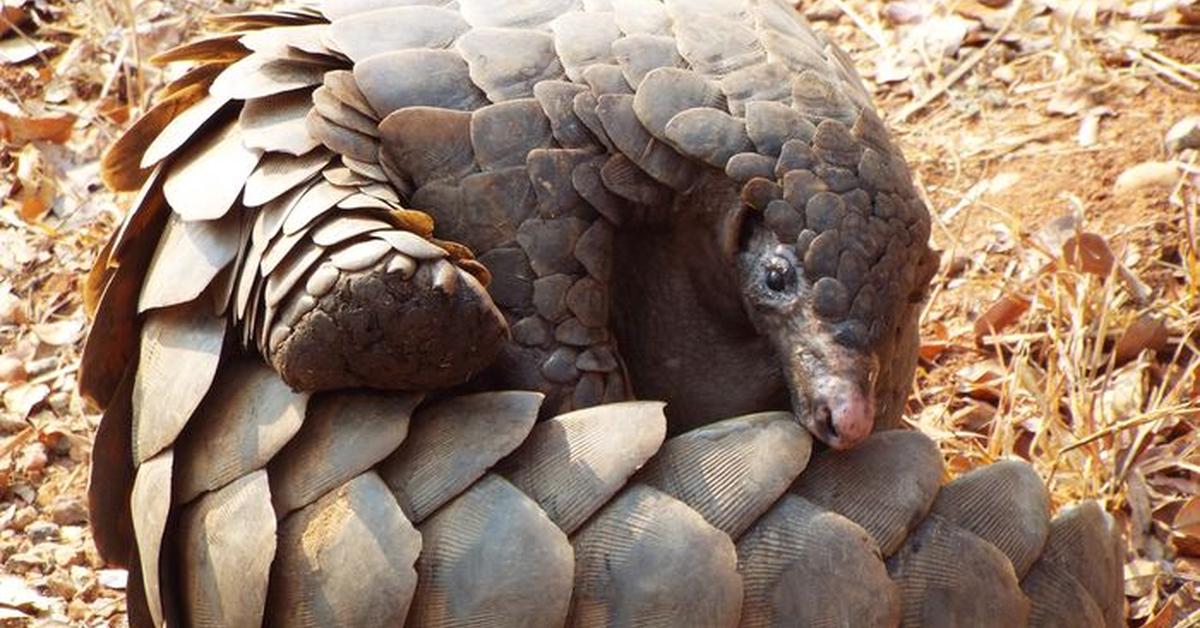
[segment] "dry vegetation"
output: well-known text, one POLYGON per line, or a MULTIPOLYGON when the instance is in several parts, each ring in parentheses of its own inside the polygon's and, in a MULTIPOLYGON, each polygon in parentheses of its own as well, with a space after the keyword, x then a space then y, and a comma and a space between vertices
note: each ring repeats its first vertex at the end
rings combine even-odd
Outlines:
MULTIPOLYGON (((922 362, 909 417, 912 424, 940 441, 953 474, 1008 455, 1031 460, 1051 486, 1055 505, 1095 496, 1123 521, 1129 541, 1126 586, 1131 626, 1200 625, 1200 441, 1195 436, 1200 388, 1200 254, 1197 250, 1200 187, 1200 123, 1185 120, 1200 113, 1200 4, 1191 0, 914 0, 882 3, 865 0, 820 0, 802 9, 853 53, 897 132, 935 216, 934 243, 945 252, 925 318, 922 362)), ((121 202, 98 184, 97 157, 176 69, 152 67, 142 61, 199 29, 197 16, 266 2, 201 0, 0 0, 0 382, 0 624, 55 623, 102 625, 122 622, 125 572, 102 566, 89 539, 83 506, 90 437, 98 419, 75 394, 75 370, 86 321, 78 289, 93 256, 121 215, 121 202)))

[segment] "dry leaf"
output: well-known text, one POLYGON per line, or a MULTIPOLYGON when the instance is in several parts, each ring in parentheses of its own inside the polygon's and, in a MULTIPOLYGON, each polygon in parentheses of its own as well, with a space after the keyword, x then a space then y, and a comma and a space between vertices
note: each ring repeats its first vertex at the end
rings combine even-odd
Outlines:
POLYGON ((45 344, 53 346, 63 346, 73 344, 82 336, 83 324, 82 320, 66 320, 57 322, 34 325, 32 329, 39 340, 45 344))
POLYGON ((1000 384, 1003 380, 1005 375, 1005 369, 993 360, 988 360, 969 365, 959 370, 957 374, 960 384, 957 388, 958 393, 979 401, 983 401, 992 404, 997 404, 1001 396, 1000 384))
POLYGON ((1111 272, 1116 259, 1103 236, 1092 233, 1082 233, 1068 239, 1062 246, 1062 257, 1067 264, 1080 271, 1092 274, 1101 277, 1105 277, 1111 272))
POLYGON ((976 319, 974 326, 974 333, 977 344, 982 344, 985 337, 1000 332, 1013 324, 1030 308, 1031 302, 1026 298, 1006 293, 990 306, 986 312, 976 319))
POLYGON ((0 575, 0 606, 5 606, 29 613, 42 613, 49 610, 50 598, 43 596, 33 589, 26 585, 22 579, 16 576, 0 575))
POLYGON ((1200 25, 1200 5, 1194 5, 1190 6, 1181 6, 1176 8, 1180 16, 1180 23, 1187 25, 1200 25))
POLYGON ((1141 20, 1149 20, 1156 21, 1155 18, 1160 18, 1173 9, 1185 5, 1190 4, 1192 0, 1140 0, 1129 5, 1124 13, 1133 18, 1141 20))
POLYGON ((54 47, 52 43, 29 40, 19 37, 0 40, 0 63, 15 64, 23 62, 48 51, 54 47))
POLYGON ((65 143, 70 137, 76 118, 73 114, 64 114, 56 116, 34 117, 18 115, 11 115, 0 111, 0 138, 13 144, 20 145, 33 141, 47 141, 57 143, 65 143))
POLYGON ((1169 338, 1169 331, 1165 322, 1155 315, 1148 313, 1144 313, 1135 320, 1123 333, 1117 342, 1114 349, 1115 359, 1118 364, 1122 364, 1136 358, 1145 350, 1160 352, 1165 349, 1169 338))
POLYGON ((129 121, 131 110, 130 106, 110 98, 105 100, 99 109, 100 115, 104 117, 112 123, 123 126, 129 121))
POLYGON ((36 146, 28 143, 19 153, 18 160, 17 178, 21 186, 18 198, 20 204, 19 215, 28 222, 37 222, 50 210, 57 194, 57 184, 52 176, 48 174, 48 166, 36 146))
POLYGON ((1144 628, 1170 628, 1176 626, 1195 625, 1186 621, 1195 615, 1200 609, 1200 599, 1197 595, 1195 583, 1189 582, 1170 596, 1159 611, 1141 627, 1144 628))
POLYGON ((1157 561, 1145 559, 1136 559, 1125 564, 1125 595, 1133 597, 1143 597, 1149 595, 1154 588, 1154 582, 1161 572, 1161 567, 1157 561))
POLYGON ((16 386, 5 391, 3 395, 3 399, 6 409, 21 418, 27 417, 34 407, 46 399, 50 391, 49 387, 44 384, 27 384, 16 386))
POLYGON ((0 385, 17 384, 21 383, 27 380, 28 374, 25 369, 23 361, 8 355, 0 355, 0 385))
POLYGON ((1107 425, 1116 424, 1141 412, 1145 404, 1149 373, 1149 363, 1135 363, 1122 368, 1107 382, 1099 400, 1100 406, 1099 411, 1102 421, 1107 425))
POLYGON ((1189 556, 1200 557, 1200 497, 1193 496, 1180 509, 1177 513, 1172 524, 1172 543, 1180 553, 1189 556))
POLYGON ((7 325, 19 325, 28 322, 28 309, 25 303, 20 298, 13 294, 6 288, 0 288, 0 326, 7 325))

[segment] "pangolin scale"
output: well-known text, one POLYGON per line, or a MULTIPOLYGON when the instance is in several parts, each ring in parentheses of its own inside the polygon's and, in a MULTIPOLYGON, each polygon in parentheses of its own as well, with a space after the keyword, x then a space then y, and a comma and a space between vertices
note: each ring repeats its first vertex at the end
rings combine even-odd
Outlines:
POLYGON ((1092 501, 1065 508, 1052 520, 1045 488, 1028 464, 1001 461, 944 484, 941 456, 930 440, 895 428, 916 366, 917 314, 937 258, 928 248, 931 219, 849 59, 781 0, 343 0, 214 18, 215 33, 163 54, 158 61, 190 65, 104 157, 103 174, 111 188, 141 192, 87 280, 86 300, 95 317, 79 376, 82 392, 106 410, 96 437, 89 497, 96 546, 108 561, 130 567, 128 613, 132 625, 711 626, 1122 625, 1122 538, 1114 520, 1092 501))

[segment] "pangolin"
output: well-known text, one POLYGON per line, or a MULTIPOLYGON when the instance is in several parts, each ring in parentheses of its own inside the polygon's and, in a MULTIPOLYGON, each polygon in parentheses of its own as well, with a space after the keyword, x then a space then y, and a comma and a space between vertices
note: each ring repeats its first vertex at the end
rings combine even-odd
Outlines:
POLYGON ((106 410, 96 437, 89 496, 96 545, 107 560, 131 568, 128 613, 134 625, 748 625, 1120 625, 1122 540, 1113 519, 1089 501, 1050 519, 1047 491, 1027 464, 999 462, 941 487, 942 461, 933 442, 911 431, 871 432, 897 426, 916 362, 918 312, 938 259, 928 246, 931 218, 850 60, 781 0, 346 0, 215 17, 216 32, 159 56, 160 62, 191 64, 105 156, 102 175, 113 189, 141 191, 86 282, 95 318, 80 373, 81 391, 106 410), (810 433, 824 444, 810 460, 810 433))

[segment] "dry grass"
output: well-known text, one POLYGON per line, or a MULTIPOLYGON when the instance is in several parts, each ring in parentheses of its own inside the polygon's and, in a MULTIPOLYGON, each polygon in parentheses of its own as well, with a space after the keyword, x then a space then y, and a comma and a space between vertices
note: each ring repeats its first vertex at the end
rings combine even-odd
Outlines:
MULTIPOLYGON (((1138 13, 1150 3, 1109 0, 1014 0, 995 10, 973 0, 820 0, 803 8, 855 55, 894 127, 935 217, 934 240, 945 256, 923 322, 923 358, 910 409, 909 422, 939 440, 953 474, 1011 455, 1026 458, 1047 479, 1055 506, 1095 496, 1123 521, 1129 542, 1127 589, 1131 625, 1197 625, 1200 570, 1200 445, 1197 439, 1199 253, 1200 160, 1195 152, 1166 156, 1161 138, 1173 121, 1200 111, 1200 33, 1185 20, 1197 7, 1178 1, 1154 16, 1138 13), (1114 187, 1120 174, 1141 162, 1173 160, 1182 174, 1170 189, 1147 184, 1118 194, 1114 187), (1074 237, 1085 256, 1063 256, 1063 243, 1074 237)), ((40 0, 23 10, 30 19, 2 37, 54 45, 21 65, 0 64, 0 115, 46 121, 30 127, 48 134, 66 129, 68 137, 8 142, 0 153, 0 355, 0 572, 19 575, 36 595, 16 612, 80 624, 103 625, 122 617, 122 573, 103 570, 79 514, 91 435, 97 422, 76 397, 74 371, 84 317, 78 291, 83 271, 119 216, 122 201, 97 189, 96 160, 100 151, 147 105, 172 70, 152 67, 144 59, 195 32, 202 14, 252 4, 197 0, 40 0)), ((0 624, 7 616, 5 581, 0 575, 0 624)))

